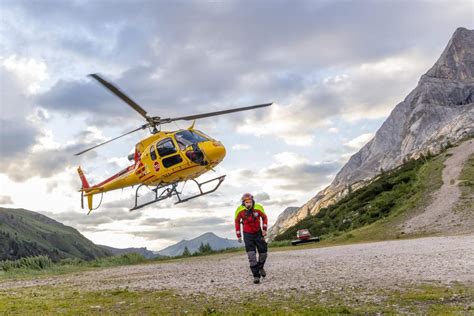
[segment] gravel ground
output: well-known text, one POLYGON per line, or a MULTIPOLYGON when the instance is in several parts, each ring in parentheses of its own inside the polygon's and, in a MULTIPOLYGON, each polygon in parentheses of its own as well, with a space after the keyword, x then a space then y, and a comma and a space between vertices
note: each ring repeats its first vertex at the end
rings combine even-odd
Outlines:
POLYGON ((0 290, 43 285, 62 286, 69 286, 83 290, 93 290, 123 288, 136 289, 173 289, 184 294, 207 294, 222 297, 235 297, 236 291, 241 293, 287 291, 335 291, 363 288, 397 288, 426 283, 444 283, 458 282, 470 286, 474 286, 474 235, 423 238, 320 248, 311 248, 282 251, 271 250, 266 268, 268 276, 260 285, 253 285, 245 253, 236 253, 188 259, 170 262, 118 267, 33 280, 0 281, 0 290))

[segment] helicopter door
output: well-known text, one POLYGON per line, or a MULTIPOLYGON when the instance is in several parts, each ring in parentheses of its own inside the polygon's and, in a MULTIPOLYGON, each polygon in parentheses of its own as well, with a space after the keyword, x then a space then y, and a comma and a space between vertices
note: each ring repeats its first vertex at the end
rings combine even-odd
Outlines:
POLYGON ((168 138, 161 141, 157 144, 157 148, 158 154, 162 160, 162 165, 166 168, 168 168, 176 165, 182 162, 183 160, 181 156, 178 152, 174 143, 171 138, 168 138))
POLYGON ((191 161, 197 164, 202 165, 208 164, 205 162, 204 155, 198 144, 209 140, 191 130, 184 130, 175 134, 175 139, 181 150, 185 156, 191 161))

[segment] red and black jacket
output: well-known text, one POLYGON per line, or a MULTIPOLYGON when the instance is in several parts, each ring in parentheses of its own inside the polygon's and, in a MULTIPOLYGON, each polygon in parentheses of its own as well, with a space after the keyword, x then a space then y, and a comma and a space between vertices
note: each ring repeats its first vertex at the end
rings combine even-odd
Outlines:
POLYGON ((235 213, 235 228, 237 237, 240 238, 242 237, 241 224, 242 224, 244 233, 250 233, 255 234, 262 230, 267 231, 267 222, 268 220, 262 205, 255 203, 254 207, 250 210, 247 210, 245 206, 242 205, 238 207, 235 213), (262 225, 260 224, 262 220, 262 225))

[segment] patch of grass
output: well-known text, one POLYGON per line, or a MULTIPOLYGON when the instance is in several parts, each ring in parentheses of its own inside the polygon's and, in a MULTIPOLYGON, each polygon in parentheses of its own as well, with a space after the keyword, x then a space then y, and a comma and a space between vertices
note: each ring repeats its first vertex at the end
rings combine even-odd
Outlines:
POLYGON ((80 289, 61 287, 47 287, 25 288, 6 291, 0 291, 0 314, 55 314, 59 313, 76 314, 89 314, 93 313, 108 314, 116 313, 125 314, 201 314, 205 315, 216 314, 244 314, 260 315, 289 314, 323 315, 332 314, 371 314, 384 313, 447 314, 468 313, 473 311, 474 298, 472 289, 462 285, 448 286, 425 285, 423 286, 398 290, 374 289, 350 289, 326 291, 308 291, 293 289, 287 291, 267 292, 256 294, 237 292, 228 297, 223 297, 200 294, 184 295, 171 290, 147 291, 136 291, 125 288, 100 291, 88 291, 80 289))
POLYGON ((287 247, 291 246, 291 241, 289 240, 284 240, 280 241, 273 241, 268 244, 269 249, 270 248, 274 248, 287 247))
POLYGON ((474 186, 474 154, 470 155, 463 168, 459 176, 459 180, 461 181, 461 185, 466 186, 474 186))
POLYGON ((456 206, 456 211, 463 212, 467 211, 471 213, 474 208, 474 155, 470 155, 468 159, 464 165, 462 170, 458 179, 459 181, 459 186, 461 191, 461 195, 459 200, 456 206))
POLYGON ((436 315, 457 315, 470 313, 474 313, 474 292, 473 288, 455 284, 456 285, 445 286, 445 287, 429 285, 422 285, 405 292, 402 291, 395 293, 391 299, 392 302, 403 302, 406 308, 412 310, 417 309, 413 312, 422 312, 423 314, 436 315))
POLYGON ((134 253, 130 253, 117 256, 100 258, 92 261, 86 261, 79 259, 66 259, 56 263, 53 263, 49 257, 45 256, 28 257, 13 261, 0 261, 0 278, 23 278, 43 276, 48 276, 54 274, 63 274, 87 270, 100 267, 108 267, 137 264, 147 262, 147 260, 141 255, 134 253))

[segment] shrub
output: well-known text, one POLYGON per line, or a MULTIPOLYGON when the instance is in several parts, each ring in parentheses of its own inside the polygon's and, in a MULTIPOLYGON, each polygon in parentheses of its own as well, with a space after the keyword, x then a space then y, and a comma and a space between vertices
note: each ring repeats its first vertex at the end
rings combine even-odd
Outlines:
POLYGON ((92 266, 93 267, 104 267, 122 265, 129 265, 134 264, 141 263, 146 261, 146 258, 139 254, 135 253, 127 253, 119 256, 107 257, 94 260, 89 262, 88 265, 92 266))
POLYGON ((14 269, 37 270, 44 270, 49 268, 53 266, 53 261, 49 257, 44 255, 30 257, 26 257, 16 260, 12 261, 8 260, 0 262, 0 269, 6 272, 14 269))

